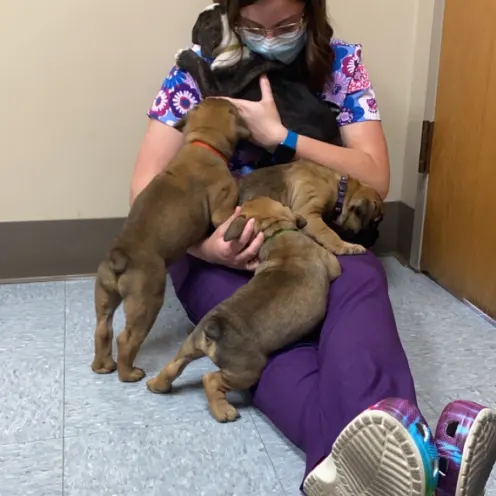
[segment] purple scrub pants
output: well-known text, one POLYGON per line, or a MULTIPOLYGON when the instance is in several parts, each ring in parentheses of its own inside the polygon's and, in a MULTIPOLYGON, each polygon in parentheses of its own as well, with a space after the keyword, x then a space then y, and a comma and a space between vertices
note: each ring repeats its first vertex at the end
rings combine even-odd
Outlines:
MULTIPOLYGON (((319 333, 305 341, 283 350, 272 356, 253 392, 253 404, 269 418, 282 433, 306 453, 306 474, 329 454, 334 442, 344 427, 361 412, 386 397, 400 397, 416 405, 416 396, 411 371, 398 334, 388 293, 386 276, 381 263, 368 251, 365 255, 340 257, 343 273, 330 287, 327 314, 319 333)), ((196 323, 212 308, 233 294, 233 292, 249 280, 250 274, 206 263, 191 256, 187 256, 169 269, 177 295, 192 321, 196 323)))

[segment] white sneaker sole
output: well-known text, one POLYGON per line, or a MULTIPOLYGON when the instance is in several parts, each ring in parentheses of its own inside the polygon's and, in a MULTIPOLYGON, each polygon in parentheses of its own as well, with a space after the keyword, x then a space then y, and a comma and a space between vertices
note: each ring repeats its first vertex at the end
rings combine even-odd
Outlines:
POLYGON ((422 457, 415 443, 406 429, 401 423, 385 412, 377 411, 366 411, 348 425, 335 442, 331 455, 316 467, 305 479, 303 488, 306 496, 425 496, 426 484, 422 457))
POLYGON ((476 418, 468 436, 463 450, 462 463, 457 484, 457 488, 455 496, 483 496, 485 486, 490 476, 492 469, 496 462, 496 411, 489 409, 485 409, 480 411, 476 418))

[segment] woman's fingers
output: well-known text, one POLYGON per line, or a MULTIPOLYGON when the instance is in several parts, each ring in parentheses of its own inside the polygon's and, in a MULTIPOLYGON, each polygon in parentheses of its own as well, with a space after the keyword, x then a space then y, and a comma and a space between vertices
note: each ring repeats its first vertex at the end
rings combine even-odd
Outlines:
POLYGON ((238 254, 243 251, 250 242, 253 236, 254 230, 254 223, 255 223, 254 219, 249 219, 244 228, 242 233, 240 237, 230 242, 233 254, 238 254))
POLYGON ((219 235, 223 237, 225 233, 233 221, 240 215, 241 211, 241 207, 237 206, 235 209, 234 213, 222 224, 217 228, 219 235))
POLYGON ((245 269, 248 271, 254 272, 260 264, 260 262, 258 259, 254 259, 245 264, 245 269))
POLYGON ((228 97, 215 97, 217 98, 221 98, 226 100, 230 102, 234 105, 236 106, 239 111, 245 110, 247 106, 247 104, 254 103, 249 101, 241 99, 232 98, 228 97))
POLYGON ((211 97, 214 98, 223 99, 228 101, 234 104, 240 100, 238 99, 237 99, 229 97, 222 96, 218 96, 216 97, 211 97))
POLYGON ((260 75, 260 80, 259 80, 262 98, 260 99, 263 101, 272 101, 274 100, 272 91, 270 83, 268 78, 265 74, 261 76, 260 75))
POLYGON ((263 233, 259 233, 253 240, 246 249, 245 249, 238 254, 235 259, 236 264, 244 265, 245 266, 254 259, 256 259, 259 251, 264 241, 264 237, 263 233))

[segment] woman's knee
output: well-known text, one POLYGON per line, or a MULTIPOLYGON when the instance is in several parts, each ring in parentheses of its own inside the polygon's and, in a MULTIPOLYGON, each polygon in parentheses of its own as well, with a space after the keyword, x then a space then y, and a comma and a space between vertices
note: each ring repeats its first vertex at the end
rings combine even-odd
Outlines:
POLYGON ((321 344, 329 342, 330 349, 328 353, 334 353, 339 347, 339 353, 351 352, 358 343, 364 344, 371 340, 398 341, 397 330, 388 290, 386 274, 380 261, 371 252, 363 255, 356 256, 340 257, 344 273, 332 283, 329 293, 329 301, 327 314, 321 332, 321 344), (333 338, 329 341, 332 334, 333 338))
POLYGON ((381 287, 387 289, 387 277, 383 266, 379 259, 370 252, 360 255, 338 257, 342 268, 342 275, 334 283, 355 284, 360 288, 381 287))
POLYGON ((250 279, 249 275, 241 272, 232 270, 222 266, 210 264, 188 255, 169 268, 169 272, 178 298, 185 309, 189 317, 194 323, 198 323, 204 315, 217 305, 229 297, 250 279))

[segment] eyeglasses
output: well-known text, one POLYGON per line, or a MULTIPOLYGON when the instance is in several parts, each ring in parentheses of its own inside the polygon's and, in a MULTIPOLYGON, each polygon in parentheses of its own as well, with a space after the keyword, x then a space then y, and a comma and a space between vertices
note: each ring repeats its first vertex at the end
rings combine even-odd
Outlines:
POLYGON ((239 26, 236 26, 236 32, 241 35, 247 34, 251 36, 255 39, 261 40, 268 37, 270 35, 280 37, 289 36, 300 30, 306 23, 304 18, 302 17, 299 21, 278 26, 271 28, 239 26))

